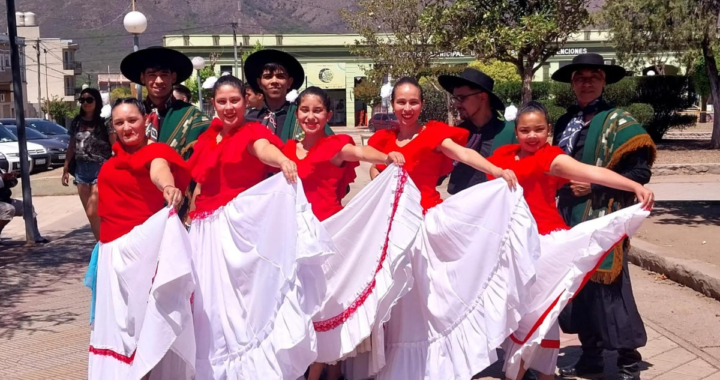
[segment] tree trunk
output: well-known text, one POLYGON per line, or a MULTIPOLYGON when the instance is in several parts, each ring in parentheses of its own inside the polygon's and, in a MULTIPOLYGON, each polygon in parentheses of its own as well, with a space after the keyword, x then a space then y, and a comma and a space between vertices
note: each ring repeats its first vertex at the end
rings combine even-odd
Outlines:
POLYGON ((533 70, 533 63, 528 60, 525 64, 521 75, 522 77, 522 104, 526 104, 527 102, 532 101, 532 82, 534 73, 533 70))
POLYGON ((445 94, 446 96, 447 116, 447 124, 451 126, 455 126, 455 120, 453 112, 452 102, 450 94, 446 92, 445 94))
POLYGON ((700 113, 699 122, 702 123, 706 122, 707 118, 707 112, 708 96, 701 96, 700 113))
POLYGON ((713 100, 713 111, 714 115, 713 120, 713 128, 711 140, 711 149, 720 149, 720 78, 718 74, 717 62, 716 62, 710 42, 710 37, 706 34, 702 42, 702 49, 704 57, 713 100))

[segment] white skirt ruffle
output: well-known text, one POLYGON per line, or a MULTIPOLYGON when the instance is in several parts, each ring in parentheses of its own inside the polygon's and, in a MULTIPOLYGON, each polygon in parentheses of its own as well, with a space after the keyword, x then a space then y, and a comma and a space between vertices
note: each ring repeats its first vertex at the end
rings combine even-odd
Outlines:
POLYGON ((197 342, 197 379, 297 379, 317 357, 316 337, 311 318, 319 311, 325 296, 326 287, 321 265, 335 249, 331 239, 314 216, 302 190, 302 184, 290 185, 278 174, 242 193, 226 205, 209 215, 193 221, 190 232, 198 290, 195 295, 194 313, 197 342))
POLYGON ((497 360, 496 350, 516 328, 528 302, 526 289, 531 285, 535 275, 533 262, 539 257, 540 249, 536 226, 522 195, 522 189, 512 192, 504 180, 496 180, 475 186, 456 195, 428 211, 422 226, 410 250, 414 282, 412 290, 393 308, 385 336, 387 363, 377 375, 377 380, 468 379, 497 360))
POLYGON ((331 363, 369 351, 372 363, 384 363, 384 347, 382 327, 390 318, 390 310, 410 288, 412 281, 409 256, 405 251, 415 237, 422 221, 422 209, 420 205, 420 193, 403 169, 391 166, 358 193, 344 209, 321 223, 332 236, 337 252, 322 266, 329 287, 322 309, 313 319, 318 339, 318 362, 331 363))
POLYGON ((528 311, 521 320, 518 328, 506 343, 505 376, 512 379, 517 377, 522 360, 526 366, 547 374, 554 373, 556 362, 547 362, 554 357, 548 354, 555 348, 541 348, 543 341, 547 342, 559 338, 558 317, 561 311, 580 289, 593 273, 595 269, 614 246, 621 243, 625 237, 632 236, 639 228, 649 213, 638 204, 615 212, 600 218, 584 222, 569 230, 557 231, 540 237, 541 247, 541 255, 536 264, 537 277, 529 291, 528 311))
POLYGON ((165 208, 125 235, 111 242, 99 245, 95 316, 91 331, 88 379, 94 380, 116 380, 140 379, 152 370, 150 379, 190 379, 194 378, 195 342, 191 306, 191 296, 194 289, 189 239, 182 224, 171 208, 165 208))

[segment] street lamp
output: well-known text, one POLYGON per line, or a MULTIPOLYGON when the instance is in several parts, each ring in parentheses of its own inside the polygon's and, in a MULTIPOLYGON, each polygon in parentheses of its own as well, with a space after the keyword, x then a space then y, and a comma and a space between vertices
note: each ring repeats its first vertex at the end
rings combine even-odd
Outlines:
POLYGON ((201 57, 197 56, 197 57, 192 58, 192 64, 196 72, 198 87, 198 97, 199 107, 202 111, 203 104, 202 93, 202 86, 201 81, 200 72, 205 66, 205 60, 201 57))
MULTIPOLYGON (((127 14, 124 18, 123 23, 125 28, 127 32, 131 33, 134 37, 133 41, 134 43, 134 51, 139 51, 139 35, 145 31, 147 27, 147 20, 144 14, 138 11, 133 10, 127 14)), ((137 98, 142 101, 142 88, 141 84, 136 84, 137 98)))

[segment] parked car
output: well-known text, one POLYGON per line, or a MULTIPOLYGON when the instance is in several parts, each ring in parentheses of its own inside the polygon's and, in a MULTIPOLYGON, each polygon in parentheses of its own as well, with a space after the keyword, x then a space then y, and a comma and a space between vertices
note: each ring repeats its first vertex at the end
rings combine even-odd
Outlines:
POLYGON ((7 159, 4 154, 0 153, 0 169, 1 169, 6 172, 9 172, 9 162, 7 159))
MULTIPOLYGON (((27 140, 44 147, 50 153, 50 166, 63 166, 64 164, 68 147, 68 143, 63 141, 51 138, 32 128, 26 128, 26 136, 27 140)), ((9 126, 4 126, 17 137, 18 135, 17 130, 17 126, 13 125, 9 126)))
POLYGON ((394 114, 390 113, 386 113, 375 113, 368 123, 368 127, 370 131, 375 131, 385 129, 393 129, 399 127, 399 122, 394 114))
MULTIPOLYGON (((5 156, 8 163, 8 169, 14 171, 20 171, 20 161, 18 138, 5 127, 0 124, 0 153, 5 156)), ((27 141, 28 159, 31 172, 47 170, 50 164, 50 157, 47 150, 40 145, 27 141)))
MULTIPOLYGON (((67 144, 71 140, 67 129, 51 121, 37 118, 25 118, 26 126, 34 129, 49 137, 62 141, 67 144)), ((15 119, 2 118, 0 122, 6 126, 15 125, 17 124, 15 119)))

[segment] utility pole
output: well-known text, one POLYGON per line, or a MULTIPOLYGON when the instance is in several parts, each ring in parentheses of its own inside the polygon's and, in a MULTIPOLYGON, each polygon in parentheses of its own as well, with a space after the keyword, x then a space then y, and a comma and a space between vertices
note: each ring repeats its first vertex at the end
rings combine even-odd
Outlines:
MULTIPOLYGON (((11 52, 11 65, 15 106, 15 117, 17 125, 19 144, 20 163, 22 184, 24 222, 26 231, 26 244, 33 245, 41 239, 37 226, 33 211, 29 169, 30 164, 28 160, 27 142, 25 126, 25 120, 19 49, 17 41, 17 26, 15 0, 6 0, 7 21, 8 29, 9 41, 11 52)), ((38 62, 39 60, 39 40, 37 46, 38 52, 38 62)))
POLYGON ((45 54, 45 71, 46 79, 45 81, 46 87, 46 109, 49 113, 49 97, 47 94, 49 94, 48 77, 48 72, 47 55, 47 51, 48 50, 44 49, 43 50, 45 54))
MULTIPOLYGON (((40 48, 40 39, 37 39, 35 47, 36 52, 37 70, 37 74, 38 96, 38 106, 40 109, 40 113, 42 113, 42 109, 41 82, 41 72, 40 53, 41 55, 40 48)), ((46 96, 48 89, 46 87, 46 96)), ((44 114, 42 118, 45 118, 44 114)))
POLYGON ((237 29, 238 25, 237 21, 232 23, 233 35, 234 59, 234 75, 239 78, 241 78, 241 77, 238 72, 238 59, 237 38, 237 29))

